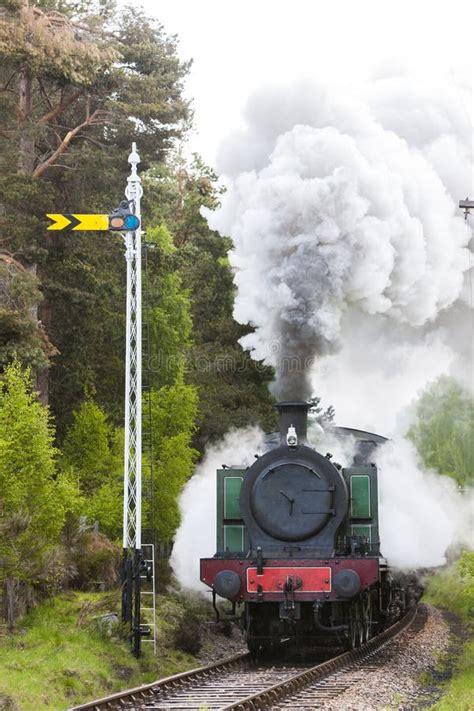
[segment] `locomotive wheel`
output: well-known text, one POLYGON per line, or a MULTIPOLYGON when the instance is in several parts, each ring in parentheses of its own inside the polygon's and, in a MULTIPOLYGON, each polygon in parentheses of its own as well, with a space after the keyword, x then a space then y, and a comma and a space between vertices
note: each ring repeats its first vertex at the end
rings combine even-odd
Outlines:
POLYGON ((247 646, 251 654, 256 655, 260 650, 260 645, 258 641, 254 639, 248 639, 247 642, 247 646))
POLYGON ((363 620, 364 636, 363 643, 368 642, 372 635, 372 602, 371 595, 368 595, 367 599, 361 603, 363 611, 363 620))
POLYGON ((359 614, 359 604, 360 603, 356 602, 351 605, 349 626, 350 624, 350 634, 349 645, 350 649, 356 649, 360 644, 360 635, 359 631, 360 627, 359 614))
POLYGON ((360 599, 357 605, 358 625, 358 642, 357 647, 361 646, 365 641, 366 626, 365 622, 364 611, 364 601, 360 599))
POLYGON ((349 626, 349 648, 354 649, 359 647, 367 641, 371 636, 371 603, 370 597, 366 600, 357 600, 351 607, 349 626))

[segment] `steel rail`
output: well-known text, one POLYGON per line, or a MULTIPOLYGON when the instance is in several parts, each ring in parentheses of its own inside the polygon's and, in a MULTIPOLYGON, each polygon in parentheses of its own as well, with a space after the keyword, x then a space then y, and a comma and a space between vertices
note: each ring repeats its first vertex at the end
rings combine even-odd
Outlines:
POLYGON ((416 617, 418 608, 414 607, 399 621, 378 635, 359 647, 336 657, 326 662, 321 663, 287 679, 282 682, 253 695, 226 706, 221 707, 220 711, 258 711, 269 707, 288 695, 296 693, 313 682, 318 681, 343 668, 361 661, 384 646, 410 627, 416 617))
MULTIPOLYGON (((269 707, 285 697, 302 690, 310 684, 323 679, 340 670, 362 661, 384 646, 410 627, 417 615, 417 606, 403 618, 381 633, 356 649, 342 654, 291 676, 283 681, 266 688, 242 699, 237 700, 229 705, 220 706, 219 711, 258 711, 269 707)), ((191 670, 122 692, 78 706, 73 707, 68 711, 109 711, 122 708, 133 708, 128 704, 132 703, 134 709, 151 707, 140 704, 157 700, 164 692, 184 688, 194 681, 207 681, 223 672, 249 665, 254 659, 250 653, 246 652, 191 670)))
POLYGON ((212 675, 249 663, 253 658, 250 652, 245 652, 222 659, 204 666, 183 672, 143 685, 77 706, 72 707, 67 711, 101 711, 119 708, 124 704, 114 705, 114 702, 132 702, 151 699, 159 691, 178 687, 193 679, 208 678, 212 675))

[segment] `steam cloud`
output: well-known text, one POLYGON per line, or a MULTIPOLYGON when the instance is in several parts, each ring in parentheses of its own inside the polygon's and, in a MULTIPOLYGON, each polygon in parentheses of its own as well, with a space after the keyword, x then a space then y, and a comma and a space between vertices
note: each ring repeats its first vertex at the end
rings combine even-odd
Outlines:
POLYGON ((217 213, 205 212, 211 227, 232 237, 234 248, 230 255, 237 287, 234 316, 240 323, 251 323, 256 329, 240 341, 257 358, 277 368, 275 394, 281 398, 307 398, 311 393, 311 377, 315 359, 337 350, 341 343, 341 324, 349 311, 368 318, 379 316, 393 325, 417 329, 435 323, 440 314, 466 298, 464 277, 470 265, 467 247, 472 233, 456 206, 471 184, 471 125, 463 104, 462 90, 450 85, 429 88, 408 78, 381 78, 357 97, 338 96, 323 86, 305 83, 260 92, 249 101, 246 112, 247 129, 231 136, 220 152, 220 168, 229 178, 229 188, 217 213))
MULTIPOLYGON (((381 539, 382 551, 391 565, 406 569, 443 564, 448 547, 460 543, 472 546, 474 494, 460 495, 453 480, 423 469, 411 444, 402 437, 411 423, 407 407, 425 383, 448 371, 472 388, 472 342, 470 336, 470 229, 457 208, 457 201, 472 191, 472 128, 463 87, 441 82, 435 85, 405 76, 381 76, 353 97, 311 82, 296 82, 290 87, 267 88, 252 96, 245 113, 246 129, 231 135, 221 148, 217 169, 227 176, 228 190, 217 213, 205 212, 211 227, 231 236, 234 246, 230 256, 237 288, 234 316, 239 323, 251 323, 256 331, 240 340, 255 358, 276 367, 275 394, 281 398, 308 398, 314 378, 316 392, 335 407, 339 423, 387 434, 398 432, 398 439, 383 446, 378 453, 381 539)), ((173 567, 182 584, 199 588, 198 558, 215 553, 215 471, 221 463, 248 464, 262 439, 258 429, 230 433, 219 445, 211 447, 185 490, 181 502, 183 518, 173 553, 173 567)), ((310 428, 311 444, 324 453, 328 448, 344 466, 351 462, 350 442, 338 443, 310 428)))
POLYGON ((223 465, 245 467, 254 461, 254 454, 261 451, 263 432, 258 428, 252 427, 239 430, 234 430, 226 434, 222 441, 209 447, 204 458, 197 468, 195 473, 186 486, 180 500, 180 508, 182 512, 182 523, 177 533, 171 560, 171 564, 178 579, 184 586, 200 590, 207 589, 199 582, 199 558, 204 557, 212 557, 216 551, 216 470, 223 465))
POLYGON ((431 471, 425 471, 412 444, 406 440, 400 439, 387 443, 381 447, 377 456, 379 483, 379 513, 381 550, 391 566, 403 569, 412 569, 443 565, 446 561, 446 554, 450 547, 467 546, 474 549, 474 493, 472 488, 463 495, 458 491, 456 483, 451 477, 443 476, 431 471))

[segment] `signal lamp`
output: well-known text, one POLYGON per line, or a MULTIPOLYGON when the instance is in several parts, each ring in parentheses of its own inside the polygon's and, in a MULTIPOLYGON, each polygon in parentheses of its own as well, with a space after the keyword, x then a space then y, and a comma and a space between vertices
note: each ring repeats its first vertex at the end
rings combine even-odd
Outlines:
POLYGON ((118 211, 109 217, 109 230, 115 230, 125 232, 136 230, 140 227, 140 221, 137 216, 130 212, 120 214, 122 213, 118 211))
POLYGON ((113 231, 135 231, 140 225, 140 221, 138 217, 130 211, 127 201, 122 201, 118 209, 109 216, 109 229, 113 231))

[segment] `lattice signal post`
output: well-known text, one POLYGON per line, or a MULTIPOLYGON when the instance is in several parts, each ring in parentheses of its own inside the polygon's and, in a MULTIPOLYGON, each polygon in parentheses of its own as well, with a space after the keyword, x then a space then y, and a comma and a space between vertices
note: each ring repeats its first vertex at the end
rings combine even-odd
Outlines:
MULTIPOLYGON (((141 650, 141 637, 144 632, 140 620, 141 552, 142 442, 142 351, 141 254, 141 224, 135 230, 126 232, 124 236, 127 275, 126 304, 126 357, 125 380, 125 427, 124 472, 122 598, 122 619, 130 628, 132 648, 135 655, 139 657, 141 650)), ((131 166, 131 172, 127 179, 126 195, 132 212, 140 222, 141 216, 140 203, 143 191, 137 169, 140 159, 134 142, 128 160, 131 166)))
MULTIPOLYGON (((131 172, 127 179, 126 200, 111 214, 48 213, 47 217, 52 221, 47 229, 58 231, 119 231, 124 233, 126 266, 127 270, 126 303, 126 357, 125 380, 125 434, 124 467, 123 538, 122 596, 122 620, 129 626, 132 649, 137 657, 141 654, 141 636, 150 634, 150 629, 140 623, 140 598, 141 578, 151 579, 155 570, 150 571, 149 566, 154 563, 154 556, 149 560, 142 560, 141 521, 142 471, 142 286, 141 259, 141 213, 140 204, 143 191, 137 169, 140 159, 134 142, 128 160, 131 166, 131 172)), ((155 621, 153 616, 152 628, 155 621)))

